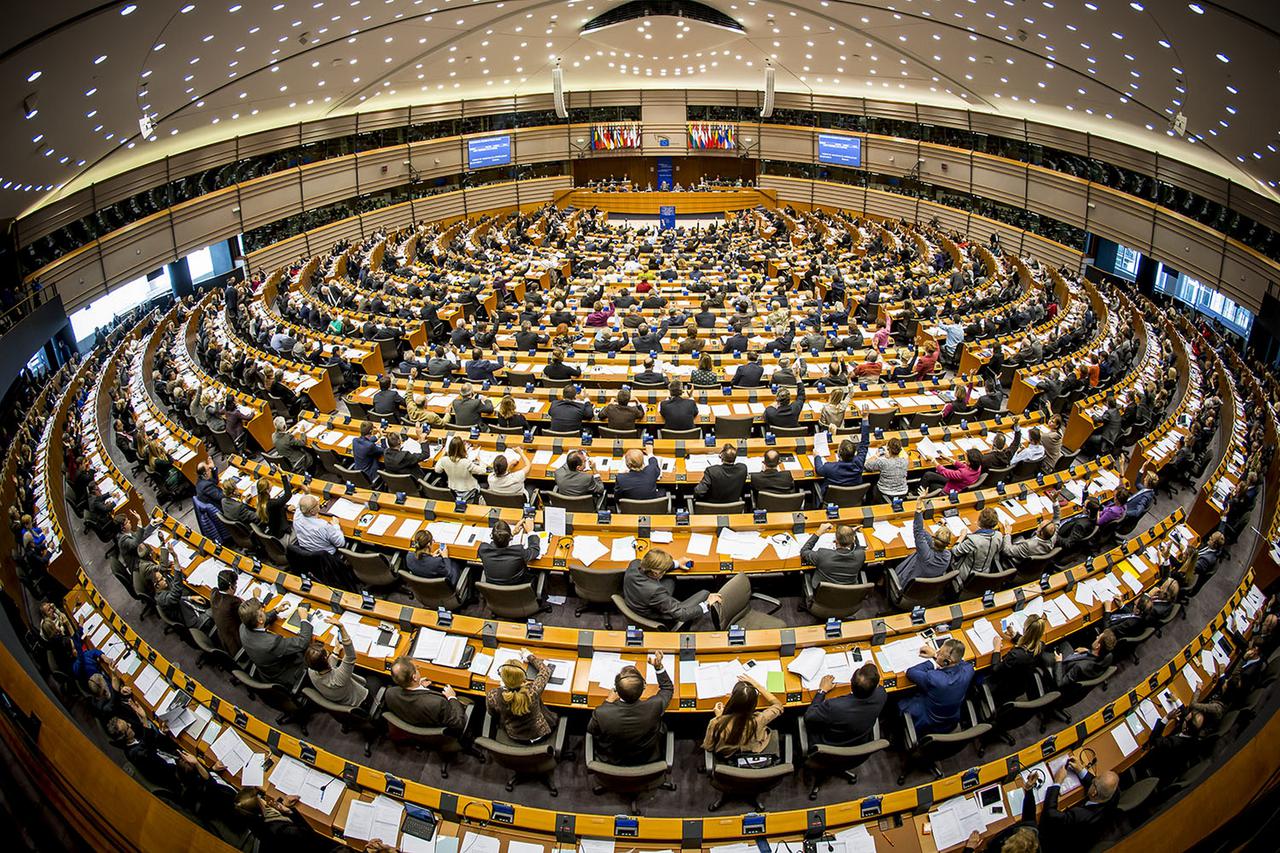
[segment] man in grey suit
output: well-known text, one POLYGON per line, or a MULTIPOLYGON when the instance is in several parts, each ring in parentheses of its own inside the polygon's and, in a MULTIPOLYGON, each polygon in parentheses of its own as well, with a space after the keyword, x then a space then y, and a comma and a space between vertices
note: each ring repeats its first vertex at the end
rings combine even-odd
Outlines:
POLYGON ((595 474, 585 453, 573 450, 568 456, 564 464, 554 474, 555 489, 561 494, 568 496, 600 496, 605 489, 599 476, 595 474))
POLYGON ((815 566, 816 581, 838 584, 857 584, 862 582, 862 573, 865 562, 865 549, 858 544, 857 530, 851 526, 843 524, 835 529, 835 549, 816 547, 820 537, 833 530, 833 524, 823 523, 819 527, 816 535, 812 535, 802 547, 800 555, 802 563, 815 566))
POLYGON ((587 731, 594 737, 596 754, 601 760, 611 764, 633 766, 661 760, 664 752, 665 734, 663 715, 673 695, 673 681, 663 667, 662 651, 655 651, 649 661, 655 672, 659 690, 652 696, 641 699, 645 689, 645 679, 635 666, 626 666, 615 676, 615 688, 600 706, 594 710, 587 731))
POLYGON ((673 596, 674 582, 664 577, 674 566, 674 561, 669 554, 660 549, 653 548, 648 551, 641 560, 632 561, 624 574, 623 590, 625 602, 638 615, 669 626, 696 620, 706 613, 711 605, 721 603, 720 594, 700 591, 682 602, 673 596))
POLYGON ((297 608, 301 622, 299 634, 295 637, 280 636, 267 630, 267 625, 276 619, 276 612, 272 611, 269 618, 260 601, 252 598, 239 605, 238 613, 241 622, 240 635, 242 647, 248 657, 256 666, 263 679, 291 688, 299 682, 305 670, 304 653, 310 644, 313 628, 309 620, 310 606, 305 600, 297 608))
POLYGON ((390 672, 394 684, 386 690, 383 700, 386 709, 407 724, 419 727, 443 727, 455 733, 461 733, 467 723, 465 708, 450 685, 443 685, 440 692, 431 691, 422 679, 412 658, 402 656, 393 662, 390 672))

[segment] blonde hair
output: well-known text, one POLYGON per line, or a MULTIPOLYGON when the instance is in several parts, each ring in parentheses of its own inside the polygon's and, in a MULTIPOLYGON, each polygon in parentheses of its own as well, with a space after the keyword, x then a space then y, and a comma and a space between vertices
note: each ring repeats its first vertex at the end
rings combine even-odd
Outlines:
POLYGON ((515 399, 511 394, 506 394, 500 399, 496 409, 496 413, 499 417, 506 418, 510 418, 514 416, 516 412, 515 399))
POLYGON ((511 661, 499 667, 499 673, 502 684, 501 696, 510 711, 517 716, 527 715, 532 710, 533 702, 531 693, 527 686, 527 677, 524 665, 511 661))

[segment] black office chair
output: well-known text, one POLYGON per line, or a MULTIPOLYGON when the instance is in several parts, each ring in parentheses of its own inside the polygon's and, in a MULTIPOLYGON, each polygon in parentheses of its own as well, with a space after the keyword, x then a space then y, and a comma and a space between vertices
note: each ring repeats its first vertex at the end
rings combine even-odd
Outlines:
POLYGON ((992 730, 992 724, 985 722, 979 722, 972 702, 966 699, 961 720, 948 732, 929 733, 922 736, 917 735, 915 726, 910 714, 903 712, 904 745, 907 752, 902 770, 897 781, 898 786, 903 785, 909 772, 914 768, 923 767, 931 772, 934 780, 942 778, 943 774, 939 762, 958 753, 971 744, 977 744, 992 730))
POLYGON ((710 605, 709 611, 717 630, 724 630, 735 624, 747 630, 769 629, 785 627, 784 621, 772 616, 780 607, 781 603, 778 599, 753 591, 749 574, 737 573, 718 590, 721 597, 720 603, 710 605), (751 609, 752 600, 763 602, 769 606, 767 614, 751 609))
POLYGON ((736 756, 726 759, 704 749, 704 768, 710 784, 719 794, 716 800, 708 806, 708 811, 717 811, 728 801, 746 802, 757 812, 764 811, 761 796, 795 771, 791 735, 776 732, 780 748, 778 758, 772 763, 765 766, 740 766, 736 756))
POLYGON ((541 492, 544 506, 562 508, 570 512, 595 513, 598 508, 598 498, 594 495, 586 495, 574 496, 562 494, 555 489, 541 492))
POLYGON ((278 567, 282 567, 288 565, 288 558, 285 545, 276 537, 271 535, 256 524, 250 524, 249 529, 251 534, 259 549, 271 563, 278 567))
POLYGON ((712 502, 695 499, 693 510, 695 514, 718 515, 724 515, 741 514, 746 512, 745 502, 741 500, 728 502, 712 502))
POLYGON ((1039 731, 1042 735, 1047 729, 1047 715, 1062 696, 1058 690, 1045 690, 1043 680, 1037 672, 1027 682, 1029 689, 1018 698, 997 703, 989 683, 984 683, 979 690, 979 705, 983 718, 992 724, 991 733, 1010 746, 1016 744, 1011 732, 1035 718, 1040 717, 1039 731))
POLYGON ((886 593, 894 607, 900 610, 907 610, 919 606, 929 607, 937 605, 953 588, 959 573, 953 570, 934 578, 916 578, 903 586, 894 568, 885 569, 886 593))
POLYGON ((461 569, 456 586, 450 583, 448 577, 432 578, 423 578, 402 569, 397 570, 397 576, 410 590, 415 600, 420 606, 432 610, 443 608, 450 611, 457 611, 466 606, 471 597, 473 578, 473 566, 467 565, 461 569))
POLYGON ((665 735, 663 759, 637 765, 619 765, 606 762, 597 756, 594 737, 589 731, 585 737, 586 770, 595 776, 597 782, 593 786, 593 794, 598 796, 607 790, 629 797, 629 814, 640 815, 639 795, 656 787, 671 791, 677 790, 676 785, 669 779, 674 762, 675 738, 669 730, 665 735))
POLYGON ((670 627, 663 623, 641 615, 632 609, 622 594, 615 593, 610 597, 613 604, 623 616, 629 626, 636 626, 646 630, 657 631, 667 631, 678 632, 684 624, 682 622, 670 627))
POLYGON ((344 557, 362 586, 372 589, 390 589, 399 587, 400 580, 397 573, 403 564, 404 552, 396 552, 391 556, 379 551, 359 551, 352 548, 338 548, 338 553, 344 557))
POLYGON ((700 427, 684 430, 676 430, 664 427, 659 428, 659 438, 666 440, 700 441, 702 438, 702 431, 700 427))
POLYGON ((554 782, 554 772, 564 751, 567 732, 567 715, 561 714, 552 737, 533 745, 522 744, 511 740, 497 723, 496 717, 482 711, 481 736, 476 739, 475 746, 489 755, 498 764, 513 772, 505 785, 505 790, 512 791, 518 782, 531 778, 541 782, 547 787, 553 797, 558 796, 558 790, 554 782))
POLYGON ((746 416, 717 416, 714 422, 714 432, 718 440, 734 440, 750 438, 756 421, 754 415, 746 416))
POLYGON ((806 572, 801 575, 804 594, 802 608, 813 616, 824 621, 831 618, 846 619, 853 616, 876 585, 867 581, 864 573, 860 573, 860 582, 855 584, 840 584, 816 580, 811 572, 806 572))
POLYGON ((808 776, 810 787, 808 799, 815 800, 821 787, 833 776, 840 775, 850 784, 856 784, 858 779, 856 769, 870 757, 889 748, 890 742, 881 736, 880 721, 876 721, 868 739, 860 744, 849 746, 832 746, 816 741, 812 741, 803 717, 797 719, 797 731, 804 772, 808 776))
MULTIPOLYGON (((388 734, 395 745, 408 744, 418 749, 427 749, 440 756, 440 773, 442 778, 448 778, 448 767, 458 754, 466 750, 464 738, 476 706, 469 698, 459 697, 459 702, 463 704, 465 716, 462 731, 453 731, 443 727, 424 727, 412 725, 385 708, 385 687, 380 689, 374 702, 374 718, 385 725, 388 734)), ((485 763, 484 755, 478 755, 480 762, 485 763)))
POLYGON ((383 490, 394 494, 403 493, 408 497, 419 493, 417 478, 413 474, 405 473, 397 473, 384 470, 380 472, 383 484, 383 490))
POLYGON ((643 499, 621 498, 617 500, 618 511, 623 514, 648 516, 673 514, 672 503, 672 498, 668 495, 652 499, 643 499))
POLYGON ((583 566, 570 566, 569 575, 576 596, 581 603, 575 609, 575 617, 580 617, 589 607, 602 606, 605 616, 605 630, 611 630, 611 619, 613 596, 621 593, 626 568, 612 569, 594 569, 583 566))
POLYGON ((548 611, 552 608, 544 601, 544 592, 547 574, 539 571, 534 582, 510 585, 506 584, 495 584, 482 581, 476 582, 475 587, 491 612, 502 619, 524 620, 539 613, 548 611))
POLYGON ((803 492, 787 493, 780 493, 760 490, 756 492, 754 504, 757 509, 773 512, 797 512, 803 510, 807 495, 803 492))
POLYGON ((517 493, 501 493, 481 488, 480 494, 484 504, 488 506, 522 509, 528 502, 528 496, 523 490, 517 493))
POLYGON ((873 483, 869 482, 864 482, 859 484, 850 486, 836 485, 827 485, 823 497, 824 503, 833 504, 841 508, 849 508, 863 506, 867 495, 873 483))

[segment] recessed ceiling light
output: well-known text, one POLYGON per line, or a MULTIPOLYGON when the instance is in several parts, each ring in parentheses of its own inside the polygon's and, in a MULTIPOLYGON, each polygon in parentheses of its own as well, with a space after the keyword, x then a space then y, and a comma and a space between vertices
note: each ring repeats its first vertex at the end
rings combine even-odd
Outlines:
POLYGON ((93 62, 93 64, 98 65, 105 61, 107 59, 107 55, 99 55, 93 62))
POLYGON ((189 13, 195 9, 195 4, 188 4, 180 9, 180 13, 185 14, 189 13))
POLYGON ((1216 58, 1220 61, 1224 63, 1229 63, 1230 61, 1229 57, 1222 53, 1217 53, 1216 58))
POLYGON ((1204 11, 1203 7, 1197 3, 1190 3, 1187 7, 1194 13, 1203 15, 1204 11))
POLYGON ((126 16, 134 12, 137 8, 136 4, 128 4, 119 11, 122 16, 126 16))

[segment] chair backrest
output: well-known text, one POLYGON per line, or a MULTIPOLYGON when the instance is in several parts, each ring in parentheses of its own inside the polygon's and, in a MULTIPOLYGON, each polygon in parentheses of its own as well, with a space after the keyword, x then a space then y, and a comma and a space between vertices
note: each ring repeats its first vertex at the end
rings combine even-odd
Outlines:
POLYGON ((459 609, 460 604, 454 589, 447 578, 422 578, 400 569, 396 574, 409 588, 418 604, 425 608, 434 610, 441 607, 451 610, 459 609))
POLYGON ((341 547, 338 551, 347 560, 359 581, 367 586, 377 587, 394 585, 398 583, 398 579, 392 569, 385 555, 377 552, 361 552, 341 547))
POLYGON ((745 512, 745 502, 741 500, 726 502, 710 502, 695 499, 694 506, 694 513, 723 515, 734 514, 740 514, 745 512))
POLYGON ((417 481, 418 489, 422 497, 430 500, 443 501, 451 503, 455 501, 456 497, 452 490, 442 487, 436 486, 427 482, 423 479, 419 478, 417 481))
POLYGON ((521 434, 525 431, 522 427, 516 426, 503 426, 491 423, 486 426, 491 432, 502 434, 521 434))
POLYGON ((777 436, 786 437, 806 437, 813 434, 813 428, 809 425, 805 424, 801 424, 793 427, 783 426, 774 426, 768 429, 777 436))
POLYGON ((918 577, 911 581, 901 592, 901 606, 923 606, 927 607, 936 605, 940 600, 951 588, 959 573, 953 570, 933 578, 924 578, 918 577))
POLYGON ((619 512, 624 514, 651 515, 672 514, 672 499, 669 495, 652 499, 643 499, 621 498, 617 500, 619 512))
POLYGON ((984 474, 994 485, 1001 482, 1010 483, 1013 470, 1013 466, 1007 466, 1003 467, 992 467, 985 470, 984 474))
POLYGON ((935 412, 919 412, 913 415, 911 419, 911 424, 913 428, 930 427, 941 424, 943 415, 941 411, 935 412))
POLYGON ((721 597, 720 604, 711 606, 710 611, 720 631, 736 623, 750 610, 751 591, 751 581, 747 574, 740 573, 735 575, 718 590, 721 597))
POLYGON ((343 399, 350 411, 353 417, 363 420, 369 420, 369 407, 362 403, 356 401, 349 396, 343 399))
POLYGON ((1018 575, 1018 568, 1010 568, 1001 571, 987 572, 972 571, 964 582, 961 598, 979 597, 988 590, 999 591, 1014 583, 1018 575))
POLYGON ((762 509, 771 512, 792 512, 802 510, 807 496, 804 492, 786 493, 780 493, 760 490, 755 494, 755 505, 758 509, 762 509))
POLYGON ((714 419, 714 431, 717 439, 741 439, 750 438, 755 421, 755 416, 719 416, 714 419))
POLYGON ((614 593, 611 597, 611 601, 627 621, 629 625, 637 626, 648 630, 659 631, 666 630, 666 626, 662 623, 640 615, 630 608, 623 595, 614 593))
POLYGON ((702 431, 700 427, 696 427, 685 430, 678 430, 662 427, 659 432, 659 437, 663 439, 694 441, 702 439, 702 431))
POLYGON ((553 388, 562 388, 568 386, 572 380, 567 378, 563 379, 554 379, 544 376, 541 379, 542 384, 546 387, 553 388))
POLYGON ((889 429, 897 416, 896 411, 884 411, 877 410, 873 411, 868 411, 866 415, 871 429, 889 429))
POLYGON ((622 591, 623 578, 626 570, 622 568, 612 569, 592 569, 588 567, 571 567, 568 572, 577 597, 585 602, 596 603, 610 603, 614 595, 622 591))
POLYGON ((971 421, 975 419, 977 415, 977 408, 974 407, 966 409, 953 409, 950 417, 949 422, 953 424, 963 421, 971 421))
POLYGON ((476 587, 491 611, 500 618, 523 620, 539 612, 540 606, 532 583, 513 585, 500 585, 478 580, 476 587))
POLYGON ((335 476, 340 476, 339 468, 342 464, 342 462, 333 450, 317 447, 314 450, 321 467, 335 476))
POLYGON ((404 493, 411 496, 418 492, 418 485, 417 480, 412 474, 404 473, 395 473, 384 470, 380 472, 383 482, 385 491, 393 493, 404 493))
POLYGON ((363 470, 358 469, 342 464, 335 465, 335 472, 343 481, 352 483, 358 487, 366 489, 373 490, 374 486, 363 470))
POLYGON ((211 427, 210 431, 214 438, 216 444, 221 452, 225 455, 234 455, 237 451, 234 443, 225 430, 216 429, 211 427))
POLYGON ((542 492, 544 504, 549 506, 561 508, 574 512, 594 512, 597 507, 596 498, 592 495, 571 496, 563 494, 554 489, 542 492))
POLYGON ((219 510, 217 516, 219 522, 227 532, 237 548, 241 550, 254 550, 255 544, 251 533, 245 525, 230 520, 219 510))
POLYGON ((1060 472, 1066 470, 1075 464, 1079 454, 1079 450, 1068 453, 1064 452, 1057 461, 1054 468, 1055 472, 1060 472))
POLYGON ((845 508, 862 506, 872 483, 865 482, 860 484, 848 486, 840 485, 827 485, 825 495, 825 502, 834 504, 839 507, 845 508))
POLYGON ((604 426, 600 426, 598 430, 600 438, 629 439, 636 439, 639 435, 639 427, 621 430, 614 429, 604 426))
POLYGON ((781 733, 778 738, 782 751, 782 760, 769 766, 761 767, 739 767, 734 763, 715 757, 708 762, 709 780, 713 787, 730 795, 741 794, 752 797, 771 788, 783 779, 792 775, 795 769, 792 763, 792 743, 790 734, 781 733))
POLYGON ((256 524, 250 524, 250 531, 258 546, 277 567, 286 566, 288 560, 285 546, 276 538, 256 524))
POLYGON ((1034 477, 1038 473, 1041 464, 1041 460, 1026 459, 1014 464, 1011 476, 1011 481, 1016 482, 1034 477))
POLYGON ((481 488, 480 493, 485 504, 491 506, 511 508, 523 508, 529 499, 523 491, 516 493, 501 493, 481 488))
POLYGON ((823 581, 818 581, 814 589, 813 599, 807 605, 810 613, 814 616, 822 619, 850 617, 856 612, 875 585, 871 583, 840 584, 823 581))

